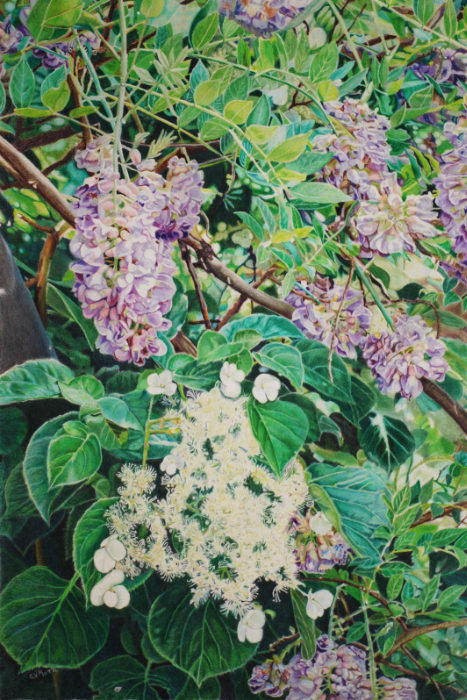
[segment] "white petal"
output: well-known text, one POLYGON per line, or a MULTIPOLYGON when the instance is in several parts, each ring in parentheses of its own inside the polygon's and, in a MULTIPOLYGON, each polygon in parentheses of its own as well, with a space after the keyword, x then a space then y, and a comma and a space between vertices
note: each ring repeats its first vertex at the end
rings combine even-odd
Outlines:
POLYGON ((161 386, 166 386, 172 382, 172 378, 173 376, 171 371, 169 370, 164 370, 159 376, 158 374, 159 380, 159 382, 161 386))
POLYGON ((107 574, 109 572, 115 567, 116 561, 108 552, 105 547, 102 547, 96 551, 94 557, 94 564, 96 568, 99 572, 107 574))
POLYGON ((236 368, 232 375, 232 379, 237 382, 241 382, 245 379, 245 375, 244 371, 236 368))
POLYGON ((224 395, 229 398, 239 398, 241 391, 241 386, 237 381, 229 380, 225 383, 221 383, 221 390, 224 395))
POLYGON ((278 387, 269 385, 265 387, 265 393, 267 397, 268 400, 272 402, 276 400, 279 392, 278 387))
POLYGON ((154 374, 149 375, 147 379, 147 383, 149 387, 154 388, 160 387, 161 385, 160 377, 161 376, 156 373, 152 373, 154 374))
POLYGON ((107 590, 108 590, 114 586, 123 583, 125 577, 123 571, 119 569, 115 569, 109 573, 100 581, 98 585, 107 590))
POLYGON ((253 629, 249 627, 248 627, 246 632, 246 636, 248 641, 253 644, 257 644, 258 643, 262 640, 263 636, 263 630, 262 628, 258 629, 253 629))
POLYGON ((107 589, 102 587, 99 583, 94 586, 91 591, 90 597, 90 601, 93 606, 100 606, 104 604, 103 598, 105 593, 107 589))
POLYGON ((220 372, 220 379, 222 383, 227 383, 230 378, 230 373, 229 364, 228 362, 224 362, 222 368, 220 372))
POLYGON ((112 590, 107 590, 109 591, 106 591, 103 597, 103 601, 106 606, 112 608, 116 607, 116 606, 118 602, 118 596, 116 592, 112 590))
POLYGON ((245 625, 244 625, 242 620, 241 619, 238 625, 237 632, 238 638, 240 642, 244 642, 246 637, 246 630, 245 625))
POLYGON ((320 604, 316 602, 313 598, 309 598, 306 608, 306 613, 310 618, 314 620, 320 617, 324 614, 324 610, 320 604))
POLYGON ((149 394, 154 396, 157 395, 161 395, 163 392, 163 388, 159 386, 153 386, 149 385, 149 381, 148 383, 147 390, 149 394))
POLYGON ((119 561, 126 556, 126 549, 124 545, 116 538, 111 538, 106 547, 107 552, 112 556, 114 560, 119 561))
POLYGON ((116 605, 116 609, 121 609, 128 606, 130 602, 130 592, 126 587, 122 585, 118 585, 113 589, 117 595, 118 601, 116 605))
POLYGON ((267 396, 263 389, 257 386, 254 386, 253 391, 253 395, 255 399, 259 402, 263 404, 267 403, 267 396))
POLYGON ((263 628, 266 622, 266 618, 265 614, 262 610, 254 609, 248 612, 248 621, 244 620, 244 621, 248 628, 257 630, 263 628))
POLYGON ((314 593, 314 600, 325 609, 329 608, 332 604, 334 597, 332 593, 327 590, 323 589, 314 593))
POLYGON ((168 396, 172 396, 177 390, 177 384, 174 382, 170 382, 165 388, 163 393, 168 396))
POLYGON ((312 531, 319 535, 325 535, 332 529, 332 525, 323 512, 319 512, 309 518, 309 524, 312 531))

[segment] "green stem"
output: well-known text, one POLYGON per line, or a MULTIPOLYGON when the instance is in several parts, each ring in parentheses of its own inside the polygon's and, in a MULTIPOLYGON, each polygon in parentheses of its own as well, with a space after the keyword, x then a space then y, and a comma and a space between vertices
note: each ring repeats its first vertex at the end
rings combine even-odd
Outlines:
POLYGON ((377 306, 391 329, 394 330, 393 324, 391 319, 381 302, 373 287, 367 277, 365 271, 359 266, 360 262, 357 258, 357 264, 355 269, 357 276, 361 279, 363 283, 370 293, 374 300, 377 306))
POLYGON ((144 446, 143 455, 143 461, 142 463, 143 469, 146 469, 148 454, 149 450, 150 428, 150 418, 152 410, 154 398, 151 396, 149 407, 148 415, 148 419, 146 423, 145 430, 144 446))
POLYGON ((121 67, 120 89, 118 98, 115 137, 113 152, 113 163, 114 171, 118 173, 118 164, 119 154, 122 159, 122 167, 125 173, 127 179, 129 179, 122 156, 121 136, 125 102, 126 85, 128 66, 127 43, 127 33, 124 0, 118 0, 121 40, 121 52, 120 69, 121 67))
POLYGON ((375 699, 378 697, 377 690, 376 665, 373 648, 373 643, 371 635, 367 609, 365 607, 363 612, 364 614, 366 633, 369 651, 370 675, 373 696, 375 699))

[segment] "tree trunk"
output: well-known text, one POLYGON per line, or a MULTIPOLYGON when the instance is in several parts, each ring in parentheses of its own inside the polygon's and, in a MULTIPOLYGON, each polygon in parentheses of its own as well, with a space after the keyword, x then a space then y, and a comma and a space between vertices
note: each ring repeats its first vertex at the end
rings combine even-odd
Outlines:
POLYGON ((7 244, 0 233, 0 375, 15 365, 21 364, 28 360, 53 358, 57 358, 51 342, 44 329, 37 311, 7 244))

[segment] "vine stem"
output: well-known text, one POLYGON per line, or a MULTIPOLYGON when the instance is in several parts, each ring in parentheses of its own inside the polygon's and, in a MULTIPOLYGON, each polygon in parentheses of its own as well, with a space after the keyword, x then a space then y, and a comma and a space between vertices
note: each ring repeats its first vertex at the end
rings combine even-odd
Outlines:
POLYGON ((367 609, 366 610, 366 606, 363 611, 365 623, 366 634, 368 642, 369 652, 370 674, 371 683, 372 687, 372 691, 374 698, 378 698, 376 675, 376 665, 370 628, 367 609))
POLYGON ((146 469, 149 449, 149 444, 151 423, 150 416, 151 416, 154 398, 151 396, 148 413, 148 417, 145 428, 144 446, 143 457, 142 465, 143 469, 146 469))
MULTIPOLYGON (((127 74, 128 70, 127 41, 127 33, 124 0, 118 0, 119 15, 121 34, 121 55, 120 62, 121 72, 120 89, 117 107, 115 138, 113 153, 113 163, 115 172, 118 172, 118 156, 122 156, 121 143, 122 125, 124 112, 127 74)), ((128 180, 128 174, 122 157, 122 166, 128 180)))

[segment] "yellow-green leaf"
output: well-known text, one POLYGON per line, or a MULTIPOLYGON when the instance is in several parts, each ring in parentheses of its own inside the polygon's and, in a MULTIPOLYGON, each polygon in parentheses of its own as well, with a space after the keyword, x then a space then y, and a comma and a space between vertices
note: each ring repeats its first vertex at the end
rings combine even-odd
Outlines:
POLYGON ((275 147, 268 156, 269 160, 277 162, 289 163, 297 159, 302 153, 306 147, 309 136, 308 133, 292 137, 275 147))
POLYGON ((245 122, 251 112, 253 107, 253 102, 246 100, 233 100, 226 105, 224 109, 224 115, 226 119, 236 124, 241 124, 245 122))

